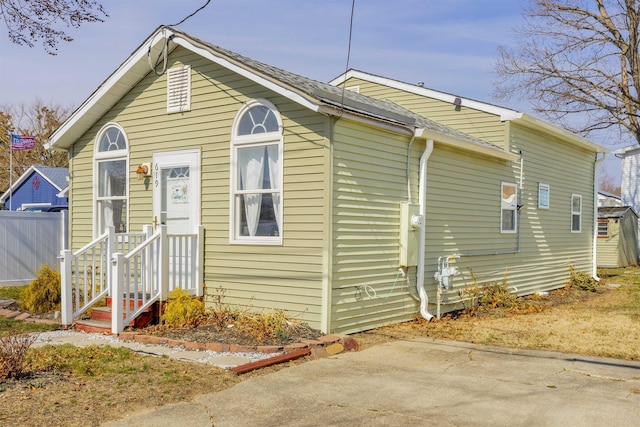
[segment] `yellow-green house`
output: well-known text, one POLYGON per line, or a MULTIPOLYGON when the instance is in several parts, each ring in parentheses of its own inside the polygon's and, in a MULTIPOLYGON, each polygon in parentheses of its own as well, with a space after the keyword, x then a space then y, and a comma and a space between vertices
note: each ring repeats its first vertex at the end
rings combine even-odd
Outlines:
POLYGON ((160 27, 134 51, 50 138, 49 148, 69 151, 71 248, 78 250, 100 236, 108 226, 123 234, 141 230, 146 225, 165 228, 175 235, 203 230, 198 275, 205 284, 205 301, 212 305, 217 292, 224 291, 225 302, 257 310, 281 309, 323 331, 350 333, 421 316, 429 317, 462 307, 461 290, 467 283, 506 279, 511 290, 521 295, 565 286, 570 264, 595 275, 597 162, 607 150, 595 143, 523 113, 352 70, 330 83, 322 83, 270 66, 200 40, 170 27, 160 27))

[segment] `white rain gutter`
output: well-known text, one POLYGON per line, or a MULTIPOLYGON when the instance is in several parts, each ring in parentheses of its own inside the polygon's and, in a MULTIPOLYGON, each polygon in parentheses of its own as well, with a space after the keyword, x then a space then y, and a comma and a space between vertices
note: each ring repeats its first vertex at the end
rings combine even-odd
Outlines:
POLYGON ((601 162, 605 159, 607 153, 604 153, 602 157, 598 159, 598 155, 596 152, 596 159, 594 163, 594 185, 593 183, 594 190, 593 207, 594 211, 593 216, 593 223, 592 232, 593 236, 592 255, 592 276, 595 280, 599 281, 600 279, 597 274, 597 251, 598 227, 598 197, 599 175, 599 166, 601 162))
POLYGON ((426 145, 425 150, 420 159, 419 190, 419 213, 423 219, 420 229, 418 249, 418 260, 416 285, 420 298, 420 313, 422 317, 431 321, 434 316, 428 312, 428 296, 424 287, 425 269, 426 235, 426 195, 427 173, 427 162, 433 150, 434 144, 433 139, 428 139, 426 145))

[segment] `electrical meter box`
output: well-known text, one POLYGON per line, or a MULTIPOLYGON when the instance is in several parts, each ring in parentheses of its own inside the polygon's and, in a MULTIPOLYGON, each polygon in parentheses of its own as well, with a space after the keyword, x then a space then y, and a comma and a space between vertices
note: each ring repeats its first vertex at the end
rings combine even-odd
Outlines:
POLYGON ((399 265, 405 267, 417 266, 418 256, 418 249, 419 235, 424 219, 420 214, 419 209, 419 205, 406 202, 400 202, 400 231, 399 242, 400 246, 399 265))

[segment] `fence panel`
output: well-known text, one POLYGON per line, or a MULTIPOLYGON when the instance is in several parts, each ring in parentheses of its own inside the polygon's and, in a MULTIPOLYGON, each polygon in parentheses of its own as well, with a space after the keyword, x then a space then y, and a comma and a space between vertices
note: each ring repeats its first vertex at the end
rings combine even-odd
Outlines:
POLYGON ((37 272, 43 264, 47 264, 53 269, 59 272, 59 259, 60 251, 66 248, 68 220, 67 211, 57 212, 19 212, 2 210, 0 214, 0 286, 28 284, 37 276, 37 272))

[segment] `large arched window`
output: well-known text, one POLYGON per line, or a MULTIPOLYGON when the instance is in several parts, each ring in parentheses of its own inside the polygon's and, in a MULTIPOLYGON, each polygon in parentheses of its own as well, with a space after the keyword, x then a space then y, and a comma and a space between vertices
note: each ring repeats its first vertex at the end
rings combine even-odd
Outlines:
POLYGON ((98 135, 94 156, 94 198, 95 202, 94 215, 94 225, 97 236, 105 232, 107 226, 114 226, 116 233, 123 233, 127 231, 128 195, 127 175, 128 167, 128 144, 125 132, 119 125, 111 123, 104 126, 98 135))
POLYGON ((236 243, 267 244, 280 244, 282 240, 282 156, 283 152, 282 123, 279 113, 273 104, 265 100, 254 100, 245 104, 238 113, 234 122, 231 141, 231 214, 230 241, 236 243))

